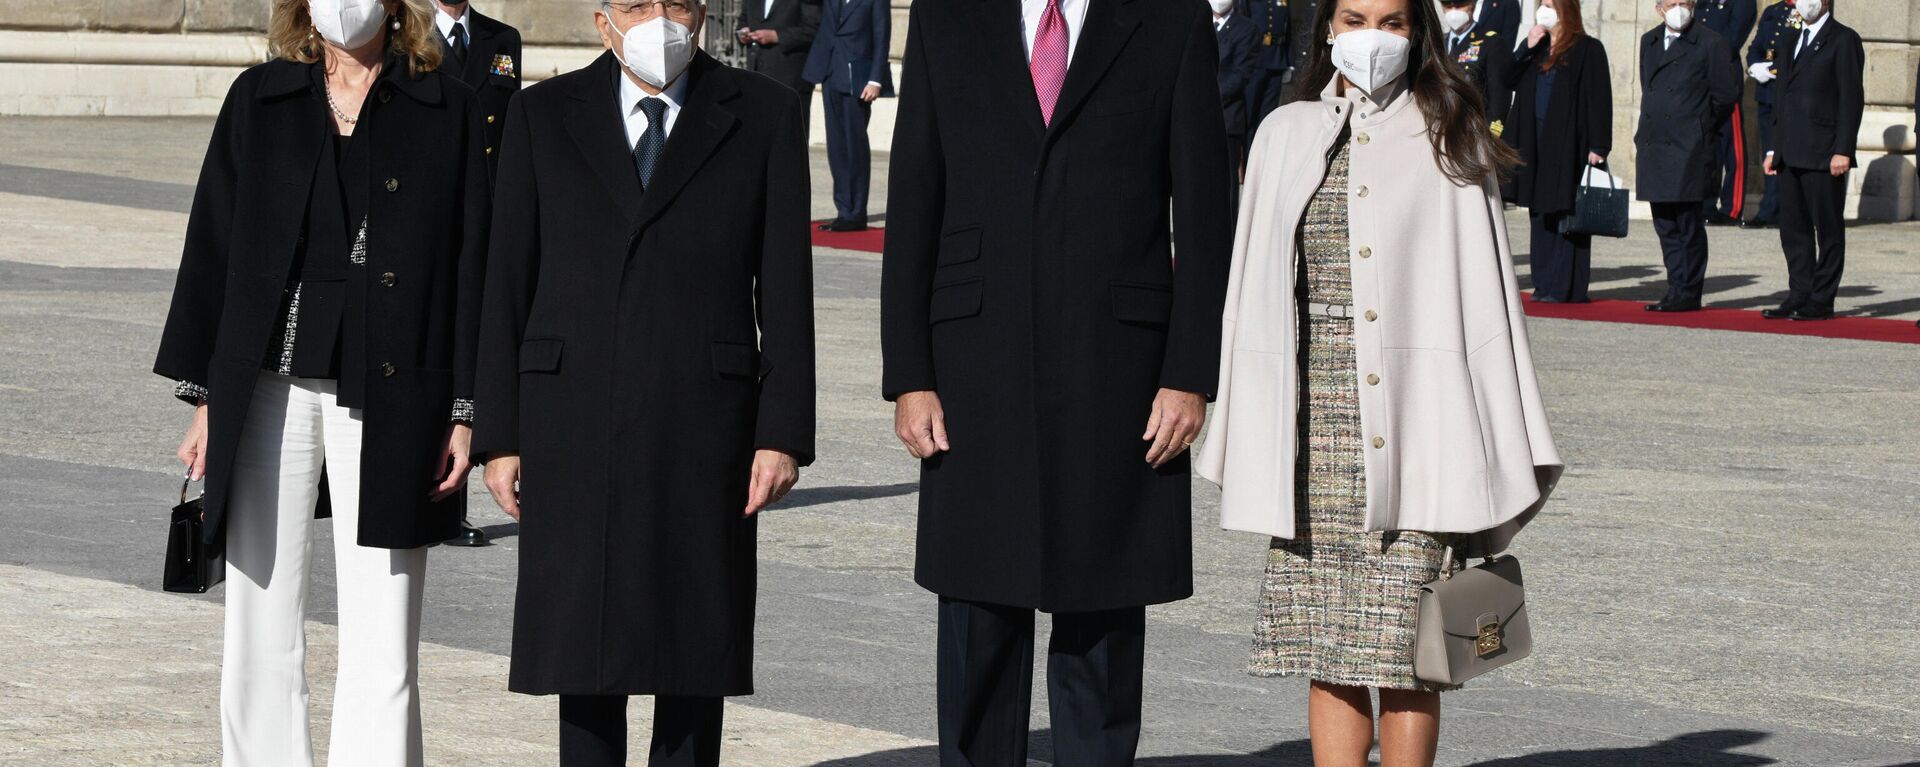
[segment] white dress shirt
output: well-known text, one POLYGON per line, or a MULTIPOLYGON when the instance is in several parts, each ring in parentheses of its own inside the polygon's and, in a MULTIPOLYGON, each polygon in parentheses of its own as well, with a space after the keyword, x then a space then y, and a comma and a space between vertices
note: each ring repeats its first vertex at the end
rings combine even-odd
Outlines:
POLYGON ((1663 50, 1669 50, 1674 41, 1681 36, 1682 33, 1674 31, 1669 27, 1664 28, 1665 34, 1663 45, 1663 50))
MULTIPOLYGON (((619 72, 620 92, 620 101, 629 149, 635 147, 642 136, 650 126, 649 118, 639 105, 643 99, 650 97, 624 70, 619 72)), ((684 73, 657 96, 668 104, 664 116, 664 131, 669 137, 684 103, 687 90, 687 78, 684 73)))
POLYGON ((1816 38, 1826 22, 1831 18, 1832 12, 1828 9, 1816 22, 1804 24, 1804 36, 1795 40, 1795 59, 1799 58, 1803 51, 1804 47, 1802 40, 1809 44, 1816 38))
MULTIPOLYGON (((1070 66, 1075 51, 1090 0, 1059 0, 1060 11, 1066 23, 1068 43, 1067 59, 1070 66)), ((1040 21, 1050 0, 1022 0, 1023 38, 1026 54, 1030 61, 1040 21)))
POLYGON ((470 6, 462 10, 461 16, 457 18, 451 16, 443 9, 436 9, 435 21, 442 40, 451 44, 454 38, 454 26, 467 27, 466 31, 468 40, 471 41, 471 29, 467 22, 470 14, 470 6))

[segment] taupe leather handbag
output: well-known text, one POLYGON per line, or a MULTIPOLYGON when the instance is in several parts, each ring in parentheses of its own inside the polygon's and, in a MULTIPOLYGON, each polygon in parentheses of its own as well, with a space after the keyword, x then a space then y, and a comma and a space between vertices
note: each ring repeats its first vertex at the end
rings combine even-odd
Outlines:
POLYGON ((1417 679, 1452 686, 1531 655, 1532 645, 1520 565, 1513 556, 1489 557, 1484 563, 1446 576, 1423 587, 1419 596, 1414 671, 1417 679))

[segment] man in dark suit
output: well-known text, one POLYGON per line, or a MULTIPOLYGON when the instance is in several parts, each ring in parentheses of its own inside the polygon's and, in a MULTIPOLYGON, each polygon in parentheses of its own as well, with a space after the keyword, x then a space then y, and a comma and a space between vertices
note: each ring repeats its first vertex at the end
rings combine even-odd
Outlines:
POLYGON ((1241 5, 1241 14, 1250 20, 1255 37, 1253 72, 1244 91, 1248 112, 1248 122, 1245 138, 1250 141, 1263 117, 1284 102, 1286 73, 1292 69, 1293 63, 1290 54, 1290 30, 1291 24, 1289 0, 1237 0, 1241 5))
POLYGON ((1494 26, 1496 19, 1477 20, 1472 16, 1475 0, 1444 0, 1443 5, 1443 23, 1448 55, 1477 87, 1482 96, 1490 129, 1497 137, 1503 130, 1506 113, 1511 100, 1510 90, 1506 87, 1507 71, 1513 60, 1514 40, 1494 26))
POLYGON ((896 403, 896 434, 922 464, 916 581, 939 597, 938 702, 942 765, 1025 765, 1035 609, 1054 614, 1048 667, 1055 762, 1073 765, 1130 765, 1140 733, 1145 607, 1191 595, 1190 446, 1218 375, 1220 327, 1231 239, 1227 147, 1218 94, 1216 33, 1206 4, 1165 0, 913 3, 892 156, 882 290, 883 394, 896 403))
POLYGON ((745 68, 768 76, 791 87, 802 96, 803 112, 809 109, 814 86, 802 76, 822 16, 822 0, 743 0, 736 35, 739 42, 746 46, 745 68))
POLYGON ((509 688, 522 694, 559 695, 561 766, 612 767, 625 764, 628 695, 655 695, 651 767, 713 767, 721 762, 722 696, 751 694, 756 560, 756 512, 786 493, 814 452, 815 374, 806 150, 799 96, 771 79, 727 67, 696 49, 705 9, 695 0, 609 0, 594 16, 607 53, 583 69, 531 86, 513 101, 502 153, 480 331, 474 447, 486 461, 487 486, 503 509, 523 523, 509 688))
POLYGON ((1709 246, 1698 203, 1715 186, 1712 126, 1723 122, 1741 97, 1742 78, 1734 51, 1723 38, 1691 16, 1695 0, 1664 0, 1656 6, 1664 23, 1644 34, 1640 42, 1641 110, 1636 134, 1637 196, 1650 204, 1667 271, 1669 287, 1663 299, 1644 308, 1660 312, 1686 312, 1700 309, 1709 246))
MULTIPOLYGON (((504 118, 509 100, 521 88, 520 69, 522 44, 519 32, 511 26, 486 16, 471 8, 469 3, 435 0, 437 29, 444 46, 444 54, 439 71, 463 82, 474 89, 486 132, 485 152, 491 170, 497 167, 497 151, 505 126, 504 118)), ((489 545, 486 533, 463 518, 461 535, 446 542, 450 546, 479 547, 489 545)))
POLYGON ((1234 171, 1233 178, 1237 181, 1243 168, 1244 150, 1251 133, 1247 95, 1257 71, 1255 61, 1259 37, 1254 24, 1247 18, 1233 12, 1234 0, 1208 0, 1213 12, 1213 21, 1219 53, 1217 62, 1220 100, 1230 145, 1230 166, 1234 171))
MULTIPOLYGON (((1782 48, 1796 42, 1802 25, 1793 0, 1776 0, 1761 12, 1754 37, 1746 56, 1749 76, 1756 82, 1753 89, 1756 106, 1756 123, 1763 155, 1774 151, 1775 145, 1773 130, 1774 85, 1778 74, 1776 60, 1782 48)), ((1756 214, 1742 222, 1742 228, 1759 229, 1774 226, 1778 211, 1778 176, 1763 173, 1763 196, 1756 214)))
MULTIPOLYGON (((1748 157, 1745 138, 1743 109, 1736 103, 1734 110, 1714 127, 1714 141, 1716 186, 1702 198, 1707 223, 1714 225, 1737 225, 1744 216, 1748 157)), ((1757 0, 1697 0, 1695 23, 1716 32, 1736 54, 1746 42, 1755 25, 1757 14, 1757 0)))
POLYGON ((1518 48, 1523 9, 1521 0, 1478 0, 1474 14, 1476 25, 1480 28, 1497 32, 1504 38, 1510 52, 1518 48))
POLYGON ((889 0, 825 0, 820 33, 815 37, 802 76, 807 82, 820 84, 824 92, 829 167, 833 177, 836 218, 819 228, 832 231, 859 231, 867 228, 870 157, 867 129, 873 100, 894 95, 889 58, 891 35, 891 9, 889 0))
POLYGON ((1789 297, 1778 307, 1762 311, 1769 319, 1817 320, 1831 318, 1845 260, 1844 204, 1864 106, 1864 49, 1858 32, 1832 18, 1831 0, 1798 0, 1803 26, 1796 41, 1787 44, 1778 61, 1774 135, 1778 145, 1766 158, 1766 173, 1781 176, 1780 233, 1789 273, 1789 297))

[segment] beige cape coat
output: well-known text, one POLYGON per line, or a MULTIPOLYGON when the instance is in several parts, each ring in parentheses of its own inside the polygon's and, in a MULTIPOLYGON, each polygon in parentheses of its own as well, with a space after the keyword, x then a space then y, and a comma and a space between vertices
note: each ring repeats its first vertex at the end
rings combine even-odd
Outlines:
POLYGON ((1288 104, 1265 119, 1250 157, 1239 214, 1228 295, 1223 315, 1222 367, 1208 434, 1198 456, 1198 472, 1223 487, 1221 526, 1283 538, 1294 537, 1298 396, 1297 227, 1323 176, 1333 144, 1351 121, 1349 192, 1350 256, 1367 500, 1366 529, 1474 534, 1458 545, 1465 556, 1498 553, 1539 510, 1564 469, 1549 432, 1529 348, 1500 198, 1494 181, 1462 186, 1443 174, 1427 134, 1426 117, 1405 91, 1380 106, 1356 96, 1340 96, 1330 86, 1320 99, 1288 104))

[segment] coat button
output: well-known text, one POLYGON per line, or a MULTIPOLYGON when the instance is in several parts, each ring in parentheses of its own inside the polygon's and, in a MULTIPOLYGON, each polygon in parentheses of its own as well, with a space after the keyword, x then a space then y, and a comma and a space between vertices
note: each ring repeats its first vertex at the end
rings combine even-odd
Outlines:
POLYGON ((1358 251, 1359 256, 1364 259, 1369 258, 1372 254, 1371 248, 1363 246, 1358 251))
POLYGON ((1373 310, 1367 310, 1364 314, 1365 319, 1370 322, 1377 320, 1378 314, 1373 310))
POLYGON ((392 95, 391 91, 386 89, 382 89, 378 97, 380 102, 384 104, 390 102, 392 95))
POLYGON ((379 279, 379 283, 385 287, 393 287, 396 283, 396 275, 392 272, 383 272, 379 279))
POLYGON ((396 372, 396 367, 391 363, 383 363, 380 367, 380 372, 383 377, 392 377, 396 372))
POLYGON ((400 182, 395 178, 388 178, 385 183, 385 189, 390 192, 397 192, 400 185, 400 182))
POLYGON ((485 154, 489 156, 494 152, 494 148, 489 146, 485 148, 485 154))
POLYGON ((486 115, 486 124, 494 124, 496 121, 496 115, 486 115))
POLYGON ((1378 374, 1369 374, 1366 379, 1367 383, 1370 385, 1378 385, 1380 381, 1378 374))
POLYGON ((1356 192, 1357 196, 1364 198, 1369 195, 1369 188, 1363 185, 1358 187, 1356 192))
POLYGON ((1375 437, 1372 441, 1372 446, 1377 449, 1384 447, 1385 441, 1383 437, 1375 437))
POLYGON ((1369 144, 1369 135, 1363 132, 1356 134, 1355 139, 1356 143, 1363 145, 1369 144))

